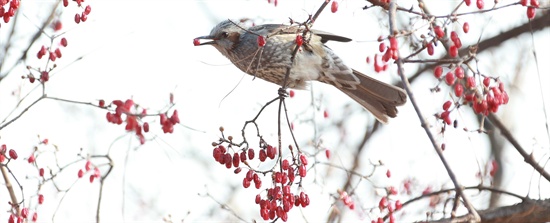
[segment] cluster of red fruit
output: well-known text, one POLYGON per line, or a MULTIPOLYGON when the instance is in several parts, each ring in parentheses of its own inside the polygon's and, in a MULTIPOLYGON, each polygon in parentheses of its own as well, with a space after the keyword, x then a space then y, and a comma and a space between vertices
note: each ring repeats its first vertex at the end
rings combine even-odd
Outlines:
POLYGON ((346 191, 338 190, 339 195, 339 199, 343 202, 343 204, 350 208, 352 211, 355 207, 355 204, 352 199, 351 197, 346 191))
POLYGON ((10 159, 16 160, 18 157, 18 155, 16 151, 12 149, 11 148, 8 152, 7 149, 7 146, 4 144, 0 146, 0 163, 2 163, 5 161, 6 155, 6 153, 7 151, 10 159))
POLYGON ((84 170, 83 169, 79 169, 78 174, 78 178, 82 178, 83 177, 85 173, 87 173, 91 172, 93 166, 93 171, 91 175, 90 173, 89 179, 90 183, 93 183, 96 178, 100 178, 101 176, 101 174, 99 169, 97 166, 93 165, 91 161, 89 160, 88 159, 85 165, 84 170))
MULTIPOLYGON (((82 13, 76 13, 75 16, 75 21, 78 25, 80 22, 84 22, 87 21, 87 16, 90 14, 91 10, 91 6, 89 5, 87 5, 82 13)), ((82 7, 82 2, 83 4, 84 0, 73 0, 77 3, 78 7, 82 7)), ((64 7, 68 7, 69 3, 69 0, 63 0, 63 5, 64 7)))
MULTIPOLYGON (((458 99, 462 98, 463 100, 461 104, 466 104, 471 103, 475 113, 487 116, 489 112, 496 113, 500 105, 508 104, 509 99, 508 94, 504 88, 504 84, 497 79, 493 79, 489 77, 484 77, 481 84, 477 84, 478 81, 475 76, 466 76, 463 69, 460 67, 456 67, 454 72, 450 71, 444 76, 445 83, 450 86, 454 86, 454 94, 458 99)), ((451 124, 451 119, 449 116, 453 102, 447 100, 442 106, 444 111, 440 114, 440 118, 447 124, 451 124)), ((440 66, 437 66, 434 70, 434 74, 436 78, 440 79, 444 69, 440 66)), ((457 99, 455 103, 460 104, 457 99)), ((480 75, 478 79, 482 79, 480 75)))
MULTIPOLYGON (((385 196, 381 198, 379 202, 379 208, 382 212, 385 208, 388 212, 389 218, 389 222, 392 223, 396 222, 395 221, 395 218, 393 214, 394 212, 395 211, 400 210, 402 207, 402 202, 401 204, 400 200, 396 200, 393 204, 392 206, 391 202, 387 199, 390 199, 386 196, 385 196)), ((371 221, 371 223, 383 223, 384 221, 384 219, 379 217, 376 221, 374 220, 371 221)), ((395 194, 397 193, 396 191, 395 194)))
POLYGON ((533 19, 535 17, 536 13, 536 9, 540 7, 538 0, 530 0, 528 3, 528 0, 520 0, 520 4, 523 6, 527 7, 527 13, 526 11, 527 16, 529 19, 533 19))
MULTIPOLYGON (((279 171, 267 171, 271 176, 273 186, 269 188, 265 189, 265 196, 261 193, 256 196, 255 203, 260 206, 260 216, 265 220, 272 220, 279 218, 286 222, 288 219, 288 212, 295 206, 307 207, 310 202, 308 195, 302 191, 296 194, 291 191, 296 175, 302 178, 306 176, 307 172, 306 167, 308 163, 307 157, 300 152, 296 156, 289 159, 279 159, 279 171)), ((213 158, 228 169, 235 168, 234 173, 237 174, 242 172, 241 163, 249 167, 249 163, 255 158, 255 150, 251 148, 242 149, 241 153, 237 152, 232 153, 221 143, 213 143, 213 158)), ((243 188, 249 188, 253 182, 256 189, 260 189, 262 185, 262 181, 258 173, 254 169, 249 169, 243 179, 243 188)), ((278 149, 270 145, 266 144, 263 148, 259 150, 257 159, 261 162, 265 162, 268 158, 272 160, 278 158, 278 149)), ((223 127, 219 129, 223 132, 223 127)), ((231 141, 232 137, 227 137, 231 141)), ((229 148, 233 146, 230 143, 229 148)))
MULTIPOLYGON (((25 207, 21 209, 21 211, 19 215, 10 214, 8 221, 9 222, 22 222, 30 216, 29 213, 29 209, 25 207)), ((7 146, 4 144, 0 146, 0 163, 4 162, 6 157, 5 155, 7 151, 7 146)), ((8 152, 9 159, 13 160, 17 160, 18 156, 18 155, 15 150, 11 149, 8 152)), ((38 196, 38 204, 43 204, 44 200, 44 196, 40 193, 38 196)), ((33 163, 35 160, 34 154, 30 154, 32 155, 28 158, 28 163, 33 163)), ((38 216, 36 212, 32 214, 31 221, 36 222, 38 216)), ((40 167, 39 174, 42 178, 44 175, 44 169, 40 167)))
MULTIPOLYGON (((107 122, 115 124, 120 125, 126 121, 125 130, 132 132, 134 132, 140 141, 141 144, 144 144, 146 140, 143 133, 149 132, 149 123, 144 121, 141 125, 141 119, 148 115, 146 109, 141 109, 140 113, 137 112, 139 108, 132 99, 128 99, 123 102, 122 100, 113 100, 109 106, 116 106, 114 112, 107 112, 106 116, 107 122), (122 115, 125 114, 125 118, 123 121, 122 115)), ((173 133, 174 129, 174 125, 180 123, 180 121, 177 109, 174 109, 172 115, 168 117, 166 113, 159 114, 161 126, 164 133, 173 133)), ((105 100, 99 100, 99 107, 106 108, 105 100)), ((170 97, 170 103, 173 104, 173 94, 170 97)))
MULTIPOLYGON (((17 222, 18 223, 22 222, 26 222, 25 219, 27 219, 30 217, 29 213, 29 209, 25 207, 21 209, 21 212, 19 216, 13 215, 15 214, 10 214, 9 218, 8 219, 8 223, 13 223, 17 222)), ((30 220, 31 220, 34 222, 36 222, 38 216, 36 212, 34 212, 30 220)), ((42 202, 43 200, 43 196, 41 195, 38 197, 42 196, 42 202)))
POLYGON ((10 0, 12 1, 6 0, 0 0, 0 17, 2 17, 4 22, 7 23, 10 21, 11 17, 12 17, 15 15, 15 11, 19 8, 20 4, 20 0, 10 0), (8 2, 10 3, 7 12, 4 8, 4 4, 5 6, 8 2))
MULTIPOLYGON (((389 40, 389 46, 386 46, 386 43, 382 41, 384 39, 381 35, 378 39, 379 43, 380 41, 379 48, 379 52, 382 53, 381 61, 377 58, 379 58, 379 54, 376 54, 374 58, 374 68, 375 72, 380 73, 378 72, 386 71, 388 67, 388 63, 391 59, 395 60, 398 59, 398 42, 396 38, 394 37, 390 37, 389 40)), ((371 59, 367 58, 367 63, 369 63, 371 59)))

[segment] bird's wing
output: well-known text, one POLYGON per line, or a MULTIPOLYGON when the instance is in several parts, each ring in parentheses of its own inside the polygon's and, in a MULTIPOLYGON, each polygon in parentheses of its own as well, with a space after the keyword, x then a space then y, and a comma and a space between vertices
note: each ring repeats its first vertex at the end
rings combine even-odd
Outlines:
MULTIPOLYGON (((295 26, 291 26, 279 24, 264 24, 262 25, 254 26, 249 28, 249 31, 261 35, 270 35, 291 34, 297 34, 303 32, 303 27, 295 26)), ((325 43, 329 41, 348 42, 352 40, 352 39, 327 32, 319 30, 313 29, 311 31, 312 33, 321 37, 321 43, 325 43)))

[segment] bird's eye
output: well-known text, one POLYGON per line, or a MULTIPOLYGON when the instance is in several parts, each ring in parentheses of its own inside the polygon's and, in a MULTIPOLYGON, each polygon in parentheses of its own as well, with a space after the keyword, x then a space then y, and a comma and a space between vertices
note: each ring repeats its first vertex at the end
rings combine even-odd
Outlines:
POLYGON ((224 38, 227 38, 228 37, 228 33, 226 32, 224 32, 220 35, 224 38))

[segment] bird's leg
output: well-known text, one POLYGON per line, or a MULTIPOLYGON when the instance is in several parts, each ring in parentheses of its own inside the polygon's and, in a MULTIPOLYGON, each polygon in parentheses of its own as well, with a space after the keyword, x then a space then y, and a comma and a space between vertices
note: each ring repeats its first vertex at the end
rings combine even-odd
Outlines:
POLYGON ((286 88, 282 87, 278 89, 278 94, 280 98, 284 98, 288 97, 288 91, 287 93, 286 88))

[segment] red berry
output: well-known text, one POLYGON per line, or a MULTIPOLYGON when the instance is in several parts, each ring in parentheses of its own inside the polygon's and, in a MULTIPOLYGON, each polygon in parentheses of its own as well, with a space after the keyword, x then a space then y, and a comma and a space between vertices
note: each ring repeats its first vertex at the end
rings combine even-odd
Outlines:
POLYGON ((402 208, 402 204, 400 200, 396 200, 398 201, 395 201, 395 210, 400 210, 402 208))
POLYGON ((398 48, 398 43, 395 37, 390 37, 389 42, 390 40, 390 49, 393 49, 391 50, 396 51, 398 48))
POLYGON ((490 78, 489 77, 485 77, 483 81, 483 84, 486 86, 484 87, 489 87, 490 83, 490 78))
POLYGON ((196 39, 196 37, 193 41, 194 46, 199 46, 200 44, 200 43, 199 39, 196 39))
POLYGON ((455 70, 455 74, 458 79, 463 79, 465 76, 464 71, 461 67, 457 67, 455 70))
POLYGON ((248 151, 248 159, 251 160, 254 158, 254 150, 251 148, 249 148, 248 151))
POLYGON ((295 43, 296 41, 296 45, 299 47, 302 46, 303 42, 303 37, 301 35, 297 35, 296 38, 295 43))
POLYGON ((520 0, 520 4, 523 6, 527 6, 528 0, 520 0))
POLYGON ((389 194, 393 195, 397 195, 397 193, 398 193, 396 188, 394 186, 390 186, 388 190, 389 192, 389 194))
POLYGON ((331 155, 331 151, 327 149, 325 151, 326 158, 329 159, 330 159, 331 155))
POLYGON ((78 178, 82 178, 84 174, 84 171, 81 169, 79 169, 78 174, 78 178))
POLYGON ((386 48, 384 41, 383 43, 382 41, 379 45, 379 51, 382 52, 380 53, 385 52, 386 48))
POLYGON ((68 0, 63 0, 63 6, 66 7, 68 6, 69 2, 68 0))
POLYGON ((452 102, 450 101, 446 101, 443 105, 443 110, 448 111, 449 109, 452 104, 452 102))
POLYGON ((39 204, 43 204, 44 200, 44 196, 41 194, 39 194, 38 197, 38 202, 39 204))
POLYGON ((449 51, 449 55, 452 57, 457 57, 458 55, 458 49, 456 45, 452 45, 451 47, 450 45, 449 51))
POLYGON ((293 90, 289 90, 289 94, 290 98, 293 98, 295 96, 295 92, 293 90))
POLYGON ((62 22, 58 20, 57 20, 53 22, 53 27, 54 31, 58 31, 62 29, 62 22))
POLYGON ((45 172, 44 168, 40 168, 39 170, 39 174, 42 178, 44 176, 44 172, 45 172))
POLYGON ((434 53, 434 47, 432 43, 428 43, 427 47, 426 45, 428 55, 432 56, 434 53))
POLYGON ((444 69, 440 66, 436 66, 434 69, 434 75, 437 79, 441 78, 443 70, 444 69))
POLYGON ((308 163, 307 157, 303 154, 300 154, 299 158, 301 162, 303 165, 307 165, 308 163))
POLYGON ((484 8, 484 4, 483 0, 477 0, 476 4, 478 9, 480 9, 480 10, 484 8))
POLYGON ((338 10, 338 3, 337 1, 333 1, 331 5, 331 12, 334 13, 338 10))
POLYGON ((386 197, 382 197, 380 201, 379 202, 379 207, 380 209, 384 209, 388 204, 387 198, 386 197))
POLYGON ((458 83, 457 83, 454 88, 455 95, 458 97, 462 97, 462 95, 464 90, 462 84, 458 83))
POLYGON ((323 117, 326 118, 330 117, 329 116, 328 112, 326 109, 323 113, 323 117))
POLYGON ((386 175, 389 179, 391 177, 391 173, 389 169, 388 169, 386 173, 386 175))
POLYGON ((240 158, 238 153, 234 153, 232 160, 232 163, 234 167, 239 167, 240 162, 240 158))
POLYGON ((307 172, 305 165, 300 165, 298 169, 299 174, 301 177, 305 177, 307 172))
POLYGON ((479 102, 475 102, 473 107, 475 112, 479 114, 482 114, 486 112, 488 107, 487 101, 485 100, 483 100, 479 102))
POLYGON ((89 5, 88 4, 85 8, 84 12, 82 12, 86 15, 90 15, 89 14, 91 11, 91 6, 89 5))
POLYGON ((469 24, 470 23, 466 22, 463 24, 463 29, 464 33, 468 33, 469 31, 469 27, 470 29, 469 24))
POLYGON ((282 169, 284 170, 288 170, 288 169, 290 166, 289 161, 285 159, 285 160, 282 161, 282 169))
POLYGON ((265 37, 260 35, 257 37, 257 40, 258 46, 262 47, 265 46, 266 42, 265 37))
POLYGON ((22 209, 21 212, 21 217, 26 218, 28 217, 28 207, 27 209, 26 207, 22 209))
POLYGON ((475 79, 473 76, 469 76, 468 78, 467 76, 466 82, 466 86, 468 89, 472 89, 475 88, 476 84, 475 79))
POLYGON ((75 18, 74 19, 77 24, 79 24, 81 20, 80 16, 81 15, 77 13, 76 15, 75 13, 75 18))
POLYGON ((59 48, 58 48, 54 51, 57 58, 61 58, 62 56, 62 54, 59 48))
POLYGON ((449 72, 448 72, 445 77, 445 80, 446 84, 450 86, 453 85, 456 79, 455 80, 455 75, 453 73, 449 72))
POLYGON ((250 181, 246 178, 243 179, 243 184, 242 184, 244 188, 246 188, 250 187, 251 181, 250 181))
POLYGON ((231 168, 232 164, 232 157, 229 153, 225 153, 224 156, 224 163, 227 169, 231 168))
POLYGON ((441 119, 447 119, 449 116, 450 112, 449 111, 445 111, 441 113, 440 116, 441 119))
POLYGON ((9 151, 9 155, 11 159, 15 160, 19 157, 18 156, 15 150, 11 149, 9 151))
POLYGON ((246 162, 247 156, 246 158, 246 153, 247 152, 243 151, 241 152, 239 158, 240 156, 240 161, 244 162, 245 160, 246 162))
POLYGON ((87 160, 86 164, 85 165, 85 170, 88 171, 92 168, 92 164, 90 160, 87 160))
POLYGON ((28 163, 33 163, 35 161, 35 157, 33 152, 28 159, 28 163))
POLYGON ((530 0, 531 7, 532 6, 536 8, 539 8, 540 6, 539 1, 537 0, 530 0))
POLYGON ((260 150, 259 154, 259 158, 261 162, 264 162, 266 160, 267 156, 266 152, 263 148, 262 150, 260 150))
POLYGON ((443 30, 440 26, 435 26, 434 29, 435 35, 436 33, 437 38, 443 38, 445 34, 443 30))
POLYGON ((177 109, 176 108, 173 112, 172 116, 170 117, 170 121, 174 124, 180 123, 180 121, 177 109))
POLYGON ((45 82, 49 80, 50 80, 50 73, 47 71, 44 71, 40 72, 40 81, 45 82))
POLYGON ((533 19, 535 17, 536 13, 536 8, 530 7, 528 7, 527 10, 527 16, 529 19, 533 19))
POLYGON ((81 15, 80 18, 81 16, 81 21, 83 22, 87 21, 87 13, 86 15, 83 11, 81 15))
POLYGON ((471 0, 464 0, 465 4, 468 6, 472 5, 471 4, 471 0))
POLYGON ((458 34, 454 31, 452 31, 450 35, 451 40, 452 40, 454 43, 457 38, 458 40, 458 34))
POLYGON ((37 213, 35 212, 32 217, 32 221, 35 222, 37 221, 37 213))

